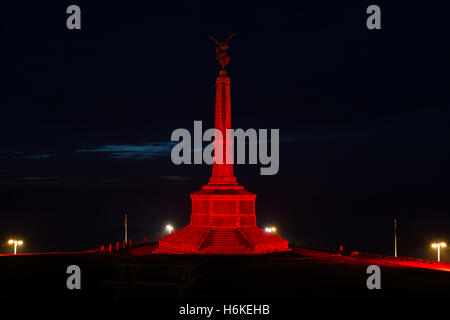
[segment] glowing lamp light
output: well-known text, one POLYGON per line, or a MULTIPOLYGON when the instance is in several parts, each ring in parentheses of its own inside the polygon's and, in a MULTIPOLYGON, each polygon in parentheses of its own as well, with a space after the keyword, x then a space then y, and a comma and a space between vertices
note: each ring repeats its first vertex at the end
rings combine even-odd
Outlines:
POLYGON ((444 248, 448 245, 444 242, 439 242, 441 243, 432 243, 432 248, 436 249, 437 247, 437 261, 440 262, 440 248, 444 248))
POLYGON ((170 225, 170 224, 166 226, 166 229, 169 234, 174 230, 172 229, 174 229, 172 225, 170 225))
POLYGON ((271 227, 267 227, 263 230, 265 230, 265 232, 271 233, 275 233, 277 231, 276 227, 270 226, 271 227))
POLYGON ((14 245, 14 255, 18 254, 17 253, 17 247, 23 245, 23 241, 21 240, 11 239, 7 242, 9 243, 7 244, 14 245))

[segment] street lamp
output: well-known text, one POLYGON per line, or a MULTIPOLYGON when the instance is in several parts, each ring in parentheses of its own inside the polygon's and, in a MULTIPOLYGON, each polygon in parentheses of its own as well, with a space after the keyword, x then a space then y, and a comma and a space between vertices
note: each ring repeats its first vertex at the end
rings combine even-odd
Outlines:
POLYGON ((173 231, 173 226, 169 224, 169 225, 166 226, 166 230, 167 230, 169 234, 173 231))
POLYGON ((438 258, 437 260, 439 263, 440 259, 440 248, 444 248, 448 245, 444 242, 439 242, 441 243, 432 243, 432 248, 437 248, 437 258, 438 258))
POLYGON ((18 254, 17 253, 17 246, 19 246, 23 245, 23 241, 21 240, 11 239, 7 242, 9 243, 7 244, 14 245, 14 255, 18 254))

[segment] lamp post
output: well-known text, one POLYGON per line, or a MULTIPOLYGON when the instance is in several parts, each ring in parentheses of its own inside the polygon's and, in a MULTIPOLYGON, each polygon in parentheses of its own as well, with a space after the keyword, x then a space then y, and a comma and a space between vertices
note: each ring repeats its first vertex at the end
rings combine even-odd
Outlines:
POLYGON ((9 243, 7 244, 14 245, 14 255, 18 254, 17 253, 17 247, 23 245, 23 241, 21 240, 11 239, 7 242, 9 243))
POLYGON ((396 219, 394 219, 394 256, 397 257, 397 224, 398 220, 396 219))
POLYGON ((437 261, 440 262, 440 248, 444 248, 448 245, 444 242, 439 242, 441 243, 432 243, 432 248, 437 248, 437 261))
POLYGON ((166 230, 168 231, 169 235, 173 230, 174 229, 172 225, 170 225, 170 224, 166 226, 166 230))
POLYGON ((124 221, 124 237, 125 245, 129 244, 128 243, 127 228, 127 214, 125 214, 124 221))

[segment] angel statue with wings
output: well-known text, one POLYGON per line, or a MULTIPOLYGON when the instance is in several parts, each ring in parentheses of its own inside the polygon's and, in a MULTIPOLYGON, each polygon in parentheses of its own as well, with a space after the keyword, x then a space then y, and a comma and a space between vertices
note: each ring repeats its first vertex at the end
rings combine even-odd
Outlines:
POLYGON ((213 36, 209 35, 209 38, 213 40, 217 45, 216 49, 215 47, 216 53, 216 60, 218 60, 223 70, 228 63, 229 63, 230 57, 227 55, 226 50, 229 49, 228 43, 235 35, 236 34, 231 34, 225 42, 221 41, 217 41, 213 36))

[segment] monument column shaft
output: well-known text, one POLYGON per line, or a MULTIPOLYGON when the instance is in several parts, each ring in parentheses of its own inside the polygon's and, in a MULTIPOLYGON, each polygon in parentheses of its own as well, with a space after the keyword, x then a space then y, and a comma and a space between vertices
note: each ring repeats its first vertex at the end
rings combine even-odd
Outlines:
POLYGON ((230 91, 231 83, 230 79, 226 74, 226 70, 221 70, 219 75, 216 79, 216 90, 215 113, 215 128, 221 132, 222 136, 220 139, 220 136, 215 138, 215 155, 214 153, 215 160, 213 164, 213 171, 210 183, 229 184, 237 183, 233 173, 233 163, 229 163, 233 161, 233 150, 232 152, 233 141, 227 135, 227 129, 231 129, 231 104, 230 91), (218 163, 220 158, 222 163, 218 163), (220 154, 220 150, 222 150, 222 154, 220 154))

